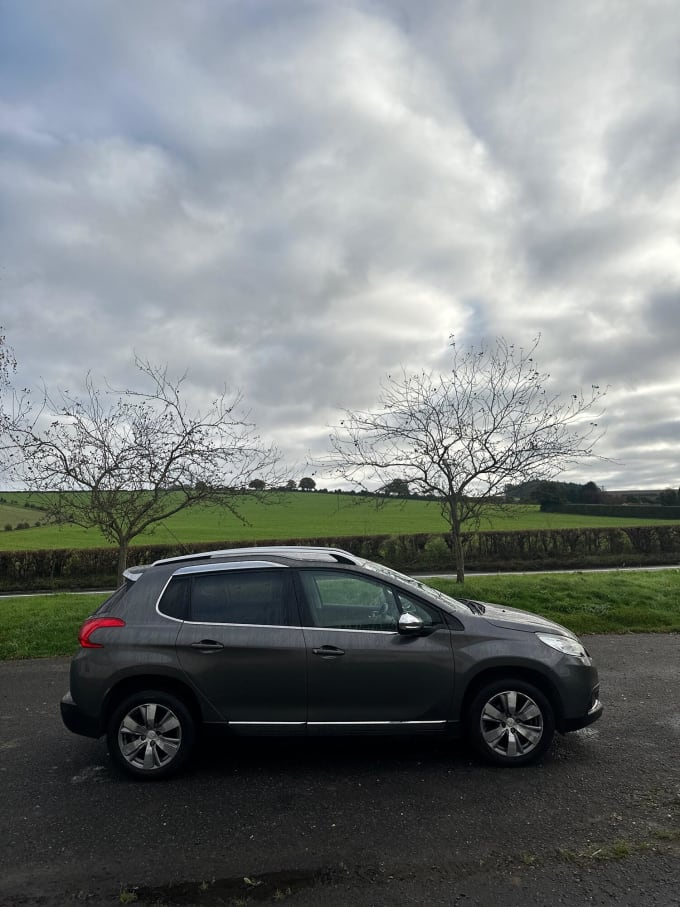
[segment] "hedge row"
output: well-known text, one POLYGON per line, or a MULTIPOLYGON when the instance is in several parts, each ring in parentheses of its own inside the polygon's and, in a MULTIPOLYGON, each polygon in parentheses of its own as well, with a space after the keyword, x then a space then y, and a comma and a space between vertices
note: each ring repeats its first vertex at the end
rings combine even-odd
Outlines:
POLYGON ((542 509, 549 512, 592 516, 611 517, 631 517, 648 519, 675 520, 680 519, 680 506, 666 506, 650 504, 628 504, 624 505, 606 504, 586 504, 567 503, 545 505, 542 509))
MULTIPOLYGON (((648 564, 674 564, 680 562, 680 524, 638 527, 541 530, 471 533, 465 535, 466 569, 472 571, 560 569, 611 566, 638 566, 648 564)), ((0 590, 7 592, 58 589, 113 588, 116 582, 117 549, 64 549, 0 552, 0 590)), ((444 535, 419 534, 397 536, 379 535, 261 541, 258 545, 299 544, 340 547, 360 556, 411 572, 453 571, 454 565, 448 537, 444 535)), ((141 546, 130 548, 129 564, 144 564, 162 558, 221 548, 239 547, 232 542, 218 544, 168 545, 141 546)))

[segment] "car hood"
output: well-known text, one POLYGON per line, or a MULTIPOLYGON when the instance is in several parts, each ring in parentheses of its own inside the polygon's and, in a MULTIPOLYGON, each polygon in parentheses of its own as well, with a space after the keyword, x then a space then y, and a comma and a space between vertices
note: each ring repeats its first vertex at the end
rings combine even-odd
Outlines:
POLYGON ((529 632, 550 632, 576 639, 576 635, 562 625, 532 613, 517 609, 484 602, 478 602, 484 609, 483 618, 498 627, 529 632))

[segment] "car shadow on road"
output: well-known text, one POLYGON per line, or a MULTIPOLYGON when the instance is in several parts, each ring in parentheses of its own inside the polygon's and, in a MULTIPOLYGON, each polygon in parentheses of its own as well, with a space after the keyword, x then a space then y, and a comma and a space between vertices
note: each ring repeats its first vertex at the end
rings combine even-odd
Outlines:
MULTIPOLYGON (((538 765, 515 769, 498 768, 481 762, 464 741, 445 738, 397 736, 393 737, 352 736, 332 737, 240 737, 219 732, 200 735, 192 758, 181 774, 167 783, 187 783, 202 787, 232 779, 257 786, 264 779, 273 784, 327 783, 331 780, 345 779, 358 781, 379 779, 397 784, 411 784, 415 775, 423 780, 490 773, 518 778, 538 770, 561 774, 562 769, 591 761, 597 731, 585 730, 558 737, 538 765)), ((108 754, 104 740, 87 741, 82 738, 74 742, 72 783, 99 781, 137 785, 137 781, 119 773, 108 754)))

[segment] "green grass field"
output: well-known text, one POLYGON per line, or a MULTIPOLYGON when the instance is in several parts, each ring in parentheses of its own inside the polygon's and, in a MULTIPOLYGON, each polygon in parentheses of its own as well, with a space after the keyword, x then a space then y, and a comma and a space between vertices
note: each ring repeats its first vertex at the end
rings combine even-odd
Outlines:
MULTIPOLYGON (((680 632, 680 569, 659 571, 613 572, 469 577, 463 585, 439 578, 428 581, 434 586, 449 594, 496 602, 538 613, 561 623, 578 633, 680 632)), ((60 594, 50 595, 0 598, 0 660, 23 658, 67 656, 77 651, 77 632, 81 623, 105 598, 104 594, 60 594)))
MULTIPOLYGON (((415 500, 400 501, 358 497, 346 494, 294 492, 272 496, 272 503, 264 504, 245 496, 240 503, 244 524, 224 508, 200 506, 185 510, 135 540, 132 544, 186 542, 232 542, 336 537, 381 534, 395 535, 447 531, 437 503, 415 500)), ((0 550, 103 547, 110 544, 98 531, 82 529, 71 525, 34 527, 42 512, 25 506, 28 494, 4 492, 0 504, 0 550), (2 531, 6 525, 14 526, 23 522, 31 523, 30 529, 2 531)), ((493 508, 479 526, 481 530, 553 529, 655 524, 659 520, 645 520, 634 517, 616 518, 542 513, 537 505, 513 505, 501 511, 493 508)))
POLYGON ((450 596, 462 595, 484 601, 492 601, 540 614, 568 627, 577 633, 680 632, 680 569, 652 571, 613 571, 561 574, 470 576, 463 585, 464 591, 451 580, 434 578, 428 582, 450 596))

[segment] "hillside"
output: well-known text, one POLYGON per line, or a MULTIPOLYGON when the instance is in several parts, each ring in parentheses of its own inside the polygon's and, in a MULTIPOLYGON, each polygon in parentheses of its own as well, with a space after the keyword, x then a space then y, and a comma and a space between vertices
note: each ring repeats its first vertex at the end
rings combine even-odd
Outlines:
MULTIPOLYGON (((134 542, 247 542, 265 539, 299 539, 383 534, 440 533, 447 529, 437 503, 417 500, 400 500, 354 496, 347 494, 289 492, 272 496, 265 505, 247 497, 242 500, 242 523, 225 508, 200 506, 181 512, 156 528, 155 532, 142 535, 134 542)), ((103 547, 109 544, 97 530, 88 531, 71 525, 55 526, 34 526, 41 518, 41 511, 24 506, 29 500, 28 493, 4 493, 0 497, 0 528, 11 524, 13 531, 0 531, 0 550, 103 547), (18 530, 13 527, 29 522, 31 528, 18 530)), ((581 515, 541 513, 537 505, 512 505, 502 511, 490 508, 479 528, 484 531, 494 530, 547 529, 636 525, 649 525, 659 521, 638 519, 633 515, 626 518, 589 517, 581 515)), ((39 496, 31 495, 30 503, 39 503, 39 496)))

